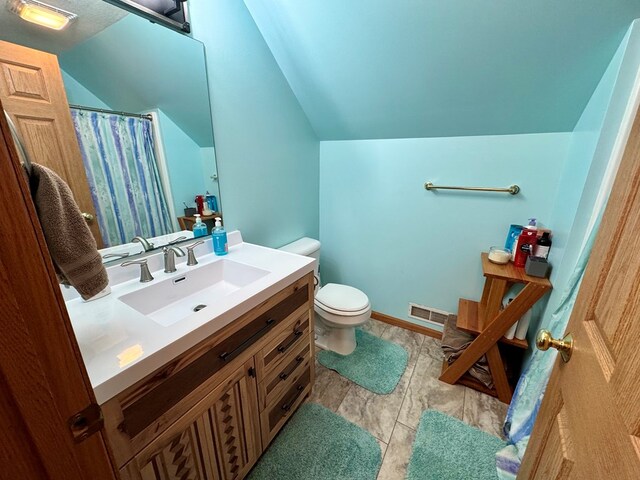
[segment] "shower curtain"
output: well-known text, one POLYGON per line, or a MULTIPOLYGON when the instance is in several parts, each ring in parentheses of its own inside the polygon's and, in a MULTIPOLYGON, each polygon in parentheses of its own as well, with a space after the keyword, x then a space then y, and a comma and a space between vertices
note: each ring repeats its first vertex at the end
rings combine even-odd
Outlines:
MULTIPOLYGON (((516 388, 505 420, 504 431, 508 445, 496 454, 496 465, 499 480, 515 480, 527 447, 533 428, 557 354, 556 350, 545 352, 535 349, 527 367, 521 376, 516 388)), ((557 307, 554 311, 547 327, 557 339, 562 337, 572 311, 601 220, 602 212, 600 212, 594 225, 589 233, 587 241, 582 250, 572 275, 569 280, 557 307)))
POLYGON ((151 120, 83 110, 72 108, 71 112, 95 209, 98 222, 105 247, 129 243, 135 236, 154 237, 172 232, 171 221, 156 161, 151 120))

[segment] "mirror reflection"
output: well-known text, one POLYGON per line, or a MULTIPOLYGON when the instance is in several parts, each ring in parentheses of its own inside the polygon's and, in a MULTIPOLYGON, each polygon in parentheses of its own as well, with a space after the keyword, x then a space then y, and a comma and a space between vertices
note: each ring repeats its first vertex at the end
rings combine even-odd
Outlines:
POLYGON ((0 99, 20 134, 31 160, 52 169, 68 184, 96 240, 105 261, 117 260, 175 242, 192 238, 198 212, 207 228, 196 228, 196 232, 209 234, 221 209, 203 44, 192 38, 156 24, 102 1, 67 1, 78 15, 77 21, 66 30, 57 32, 26 23, 7 10, 0 11, 0 53, 3 61, 17 66, 10 72, 16 91, 29 90, 30 81, 44 82, 53 108, 66 109, 66 117, 43 120, 40 100, 34 95, 15 95, 10 91, 0 91, 0 99), (53 124, 55 132, 48 132, 48 123, 53 124))

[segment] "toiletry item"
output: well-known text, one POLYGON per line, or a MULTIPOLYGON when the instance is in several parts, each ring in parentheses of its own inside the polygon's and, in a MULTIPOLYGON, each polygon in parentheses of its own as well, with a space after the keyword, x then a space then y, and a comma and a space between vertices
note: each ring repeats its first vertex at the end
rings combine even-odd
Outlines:
POLYGON ((194 238, 205 236, 208 234, 208 230, 206 224, 203 223, 199 213, 194 215, 196 221, 192 229, 193 230, 194 238))
POLYGON ((527 226, 525 228, 530 230, 534 230, 536 231, 538 230, 537 223, 537 219, 535 218, 529 218, 528 220, 529 222, 527 226))
POLYGON ((212 232, 212 237, 213 243, 214 253, 219 256, 226 255, 228 252, 228 247, 227 236, 226 232, 222 226, 221 218, 216 216, 214 229, 212 232))
POLYGON ((212 210, 207 207, 205 207, 205 209, 203 211, 203 216, 211 216, 215 213, 212 210))
POLYGON ((504 335, 504 338, 511 340, 513 339, 517 330, 518 324, 520 322, 515 322, 510 328, 504 335))
POLYGON ((192 216, 197 212, 196 208, 192 207, 190 207, 185 203, 187 202, 183 202, 184 207, 185 205, 184 212, 184 216, 188 217, 192 216))
POLYGON ((209 210, 216 212, 218 211, 217 199, 216 196, 207 192, 206 196, 206 200, 209 210))
POLYGON ((496 264, 507 264, 511 258, 511 252, 496 246, 494 246, 489 249, 488 258, 489 261, 496 264))
POLYGON ((505 250, 511 252, 511 260, 514 261, 515 249, 516 243, 519 236, 522 232, 524 228, 522 225, 511 224, 509 230, 505 244, 505 250))
POLYGON ((533 253, 533 248, 537 241, 537 232, 536 221, 533 217, 529 222, 529 224, 522 232, 518 238, 515 248, 514 255, 514 265, 521 268, 525 267, 527 257, 533 253))
POLYGON ((197 207, 197 212, 199 215, 203 215, 205 199, 204 195, 196 195, 195 200, 197 207))
POLYGON ((550 238, 550 232, 544 231, 542 237, 538 238, 536 245, 533 252, 534 256, 546 259, 548 258, 550 249, 552 245, 552 242, 550 238))
POLYGON ((526 259, 525 270, 526 274, 532 276, 542 278, 546 278, 549 274, 550 266, 545 258, 538 257, 531 255, 526 259))
MULTIPOLYGON (((510 290, 503 299, 502 304, 502 310, 506 309, 509 304, 513 301, 518 292, 514 291, 515 290, 510 290)), ((517 320, 504 335, 505 338, 510 340, 514 338, 517 329, 518 323, 517 320)))
POLYGON ((515 338, 523 341, 526 337, 532 316, 532 310, 530 309, 523 315, 517 323, 517 327, 515 331, 515 338))

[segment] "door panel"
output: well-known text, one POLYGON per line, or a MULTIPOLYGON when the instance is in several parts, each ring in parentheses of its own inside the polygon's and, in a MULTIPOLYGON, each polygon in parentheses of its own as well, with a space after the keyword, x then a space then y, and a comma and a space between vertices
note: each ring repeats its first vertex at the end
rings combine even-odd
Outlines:
POLYGON ((640 478, 640 361, 640 286, 640 165, 640 115, 637 115, 605 212, 567 329, 574 337, 573 355, 568 363, 563 363, 558 356, 530 443, 518 478, 610 478, 635 480, 640 478))
POLYGON ((80 443, 74 443, 67 421, 96 400, 91 387, 55 275, 6 119, 0 114, 0 176, 2 183, 0 190, 0 231, 12 234, 0 236, 0 354, 0 427, 3 441, 0 457, 0 477, 16 479, 106 480, 117 478, 101 431, 80 443), (29 296, 24 292, 38 292, 29 296))
MULTIPOLYGON (((0 41, 0 98, 24 141, 26 150, 33 161, 52 169, 62 177, 69 186, 81 211, 95 216, 95 211, 88 184, 81 155, 71 117, 65 90, 56 56, 47 53, 0 41)), ((89 226, 100 249, 103 245, 97 222, 93 221, 89 226)))

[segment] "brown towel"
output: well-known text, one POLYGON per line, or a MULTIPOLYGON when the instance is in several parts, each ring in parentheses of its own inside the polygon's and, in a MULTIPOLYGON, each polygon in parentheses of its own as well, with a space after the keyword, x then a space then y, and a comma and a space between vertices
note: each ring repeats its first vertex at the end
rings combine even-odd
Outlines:
MULTIPOLYGON (((449 365, 453 363, 472 342, 475 337, 456 328, 457 315, 450 315, 447 320, 444 326, 441 344, 444 355, 446 360, 449 365)), ((471 376, 481 382, 489 388, 493 388, 493 381, 487 361, 486 356, 482 356, 468 371, 471 376)))
POLYGON ((61 283, 73 285, 85 301, 108 287, 108 277, 97 248, 97 244, 78 207, 68 186, 55 172, 41 165, 33 164, 30 182, 34 201, 47 244, 59 279, 61 283))

